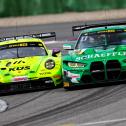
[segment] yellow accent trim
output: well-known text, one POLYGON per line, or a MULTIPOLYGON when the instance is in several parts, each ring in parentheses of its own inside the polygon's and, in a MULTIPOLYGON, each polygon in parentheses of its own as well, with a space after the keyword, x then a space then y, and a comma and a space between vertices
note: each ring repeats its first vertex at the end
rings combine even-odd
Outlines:
POLYGON ((69 87, 70 86, 69 82, 64 82, 64 87, 69 87))

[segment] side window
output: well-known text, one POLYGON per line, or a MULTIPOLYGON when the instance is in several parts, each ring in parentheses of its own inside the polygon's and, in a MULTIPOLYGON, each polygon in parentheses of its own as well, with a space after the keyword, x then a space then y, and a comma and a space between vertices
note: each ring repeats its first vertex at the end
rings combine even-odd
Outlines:
POLYGON ((122 44, 126 44, 126 33, 125 32, 123 33, 119 33, 119 37, 122 44))
POLYGON ((82 34, 79 39, 76 47, 78 49, 88 48, 89 47, 99 46, 103 45, 102 46, 104 45, 106 41, 106 37, 105 34, 90 33, 86 34, 82 34))

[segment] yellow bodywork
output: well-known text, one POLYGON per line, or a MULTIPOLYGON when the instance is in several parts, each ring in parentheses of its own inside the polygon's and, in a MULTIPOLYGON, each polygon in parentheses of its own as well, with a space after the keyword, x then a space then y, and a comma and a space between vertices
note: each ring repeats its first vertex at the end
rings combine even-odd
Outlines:
MULTIPOLYGON (((55 86, 56 86, 62 82, 62 64, 61 53, 59 53, 58 52, 57 57, 52 56, 52 50, 48 50, 44 43, 41 39, 33 38, 27 38, 23 39, 13 40, 5 41, 0 43, 0 47, 4 45, 8 45, 9 44, 13 45, 18 44, 22 46, 23 46, 24 42, 40 42, 43 46, 47 53, 47 55, 45 56, 36 56, 24 57, 20 58, 6 59, 0 60, 0 83, 3 84, 9 84, 12 82, 28 81, 37 80, 43 78, 50 77, 53 81, 55 86), (45 62, 48 60, 53 60, 55 63, 55 67, 52 69, 47 69, 45 66, 45 62)), ((13 49, 13 46, 12 47, 13 49)))

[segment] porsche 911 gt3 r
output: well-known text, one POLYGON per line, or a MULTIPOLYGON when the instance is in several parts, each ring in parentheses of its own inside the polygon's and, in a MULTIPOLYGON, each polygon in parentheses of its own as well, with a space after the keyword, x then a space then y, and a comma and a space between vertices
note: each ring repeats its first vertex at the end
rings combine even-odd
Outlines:
POLYGON ((71 51, 69 51, 69 53, 63 57, 64 81, 64 88, 68 89, 72 87, 75 87, 83 85, 95 84, 124 81, 126 80, 126 22, 121 22, 123 23, 118 23, 100 24, 90 25, 74 26, 73 28, 73 32, 76 31, 82 30, 81 34, 79 36, 75 45, 69 44, 67 44, 63 45, 64 49, 74 49, 71 51))
POLYGON ((40 89, 49 87, 53 87, 60 86, 61 83, 62 85, 62 63, 60 50, 56 49, 50 50, 48 50, 44 43, 40 38, 52 37, 56 35, 53 31, 52 33, 43 33, 31 35, 8 37, 1 39, 0 46, 0 93, 3 92, 21 91, 26 90, 40 89))

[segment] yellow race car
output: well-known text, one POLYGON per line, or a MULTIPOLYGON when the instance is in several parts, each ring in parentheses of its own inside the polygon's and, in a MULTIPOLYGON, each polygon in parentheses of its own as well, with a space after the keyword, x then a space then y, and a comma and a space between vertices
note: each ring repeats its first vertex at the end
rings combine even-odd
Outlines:
POLYGON ((49 50, 41 39, 43 38, 56 37, 56 36, 55 32, 50 32, 48 33, 44 33, 28 35, 10 37, 2 38, 0 44, 0 93, 7 92, 23 91, 32 90, 36 90, 46 88, 61 86, 62 84, 62 61, 61 54, 60 50, 55 48, 56 49, 49 50))

